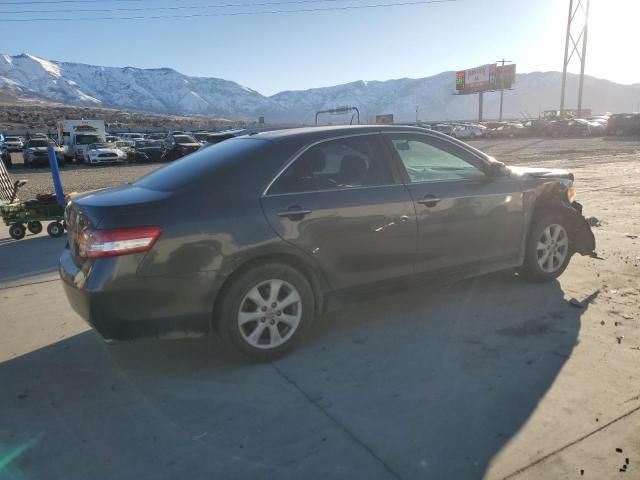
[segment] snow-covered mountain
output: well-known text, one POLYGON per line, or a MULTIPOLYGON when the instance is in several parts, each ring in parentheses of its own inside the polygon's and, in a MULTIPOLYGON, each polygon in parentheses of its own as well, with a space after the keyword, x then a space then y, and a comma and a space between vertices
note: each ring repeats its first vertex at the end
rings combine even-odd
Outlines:
MULTIPOLYGON (((330 87, 281 92, 270 97, 228 80, 187 76, 169 68, 151 69, 105 67, 47 60, 26 54, 16 56, 0 55, 0 93, 7 93, 20 98, 35 98, 77 105, 111 107, 131 110, 183 114, 197 114, 230 119, 254 119, 264 115, 268 121, 313 123, 315 112, 341 105, 353 105, 359 107, 362 121, 372 121, 376 114, 392 113, 400 121, 416 120, 416 105, 419 119, 423 120, 476 119, 478 106, 477 96, 454 96, 454 72, 446 72, 420 79, 399 79, 383 81, 359 81, 330 87)), ((562 73, 556 72, 534 72, 518 75, 514 90, 505 92, 504 113, 506 117, 536 116, 542 110, 558 108, 562 73)), ((636 110, 640 97, 640 85, 623 85, 587 76, 585 80, 583 106, 596 112, 636 110)), ((569 73, 567 81, 567 108, 576 108, 578 76, 569 73)), ((497 117, 499 94, 489 92, 485 97, 485 118, 497 117)), ((338 123, 345 119, 323 117, 338 123)))

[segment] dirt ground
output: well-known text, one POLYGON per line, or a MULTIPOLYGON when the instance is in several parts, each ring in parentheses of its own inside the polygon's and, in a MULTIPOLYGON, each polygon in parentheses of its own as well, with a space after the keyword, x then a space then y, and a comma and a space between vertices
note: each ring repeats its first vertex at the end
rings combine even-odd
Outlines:
MULTIPOLYGON (((384 292, 351 301, 340 311, 320 320, 304 343, 288 357, 268 365, 254 365, 228 355, 216 340, 126 342, 109 347, 69 309, 56 274, 57 257, 65 241, 32 234, 17 242, 10 239, 4 226, 0 234, 0 478, 133 479, 213 478, 514 479, 581 479, 640 478, 640 139, 532 139, 477 141, 472 144, 508 164, 567 168, 574 172, 576 193, 587 217, 594 217, 598 258, 576 256, 558 282, 529 285, 508 272, 444 286, 418 286, 410 291, 384 292)), ((62 174, 67 191, 99 188, 130 181, 160 165, 136 165, 119 167, 68 167, 62 174)), ((23 197, 51 189, 49 172, 14 169, 14 177, 30 180, 23 197)))

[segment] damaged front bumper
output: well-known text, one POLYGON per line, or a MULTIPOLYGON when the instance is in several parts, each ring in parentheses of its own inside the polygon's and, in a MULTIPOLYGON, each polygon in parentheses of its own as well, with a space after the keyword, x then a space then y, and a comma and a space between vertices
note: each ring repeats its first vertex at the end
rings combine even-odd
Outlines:
POLYGON ((579 203, 574 201, 567 208, 567 216, 571 222, 569 226, 571 230, 569 233, 569 237, 571 241, 573 250, 582 255, 594 255, 596 246, 595 237, 588 222, 582 214, 583 206, 579 203))

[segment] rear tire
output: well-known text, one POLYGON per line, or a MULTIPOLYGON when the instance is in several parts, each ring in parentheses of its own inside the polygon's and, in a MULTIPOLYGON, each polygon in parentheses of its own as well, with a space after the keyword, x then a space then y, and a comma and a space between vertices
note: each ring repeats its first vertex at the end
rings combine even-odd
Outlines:
POLYGON ((27 227, 30 232, 34 234, 38 234, 42 231, 43 227, 41 222, 39 221, 31 221, 27 223, 27 227))
POLYGON ((64 233, 64 229, 63 224, 57 221, 55 221, 50 223, 47 227, 47 231, 49 235, 50 236, 54 238, 58 238, 62 236, 64 233))
POLYGON ((25 237, 26 231, 24 225, 17 223, 16 224, 12 224, 9 229, 9 233, 12 238, 16 240, 19 240, 25 237))
POLYGON ((280 357, 292 349, 308 329, 313 320, 315 312, 315 301, 311 286, 303 274, 290 266, 276 263, 263 263, 255 266, 239 275, 224 291, 220 307, 216 313, 220 334, 225 342, 246 356, 259 361, 270 361, 280 357))
POLYGON ((573 252, 570 239, 568 235, 569 229, 565 218, 561 214, 546 211, 539 214, 534 218, 526 244, 525 260, 518 273, 525 279, 536 282, 549 282, 559 277, 567 267, 574 252, 573 252))

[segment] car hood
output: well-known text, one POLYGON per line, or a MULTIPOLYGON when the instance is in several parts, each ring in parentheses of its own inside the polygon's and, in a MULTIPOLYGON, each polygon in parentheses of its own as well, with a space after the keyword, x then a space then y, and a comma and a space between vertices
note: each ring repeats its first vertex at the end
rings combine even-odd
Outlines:
POLYGON ((48 149, 48 147, 31 147, 27 149, 28 151, 37 152, 46 152, 48 149))
POLYGON ((573 173, 563 169, 543 168, 535 167, 520 167, 508 166, 507 168, 516 176, 539 178, 562 179, 574 180, 574 176, 573 173))
POLYGON ((89 152, 90 154, 95 152, 96 153, 119 153, 119 149, 103 148, 99 149, 96 149, 92 150, 89 152))

